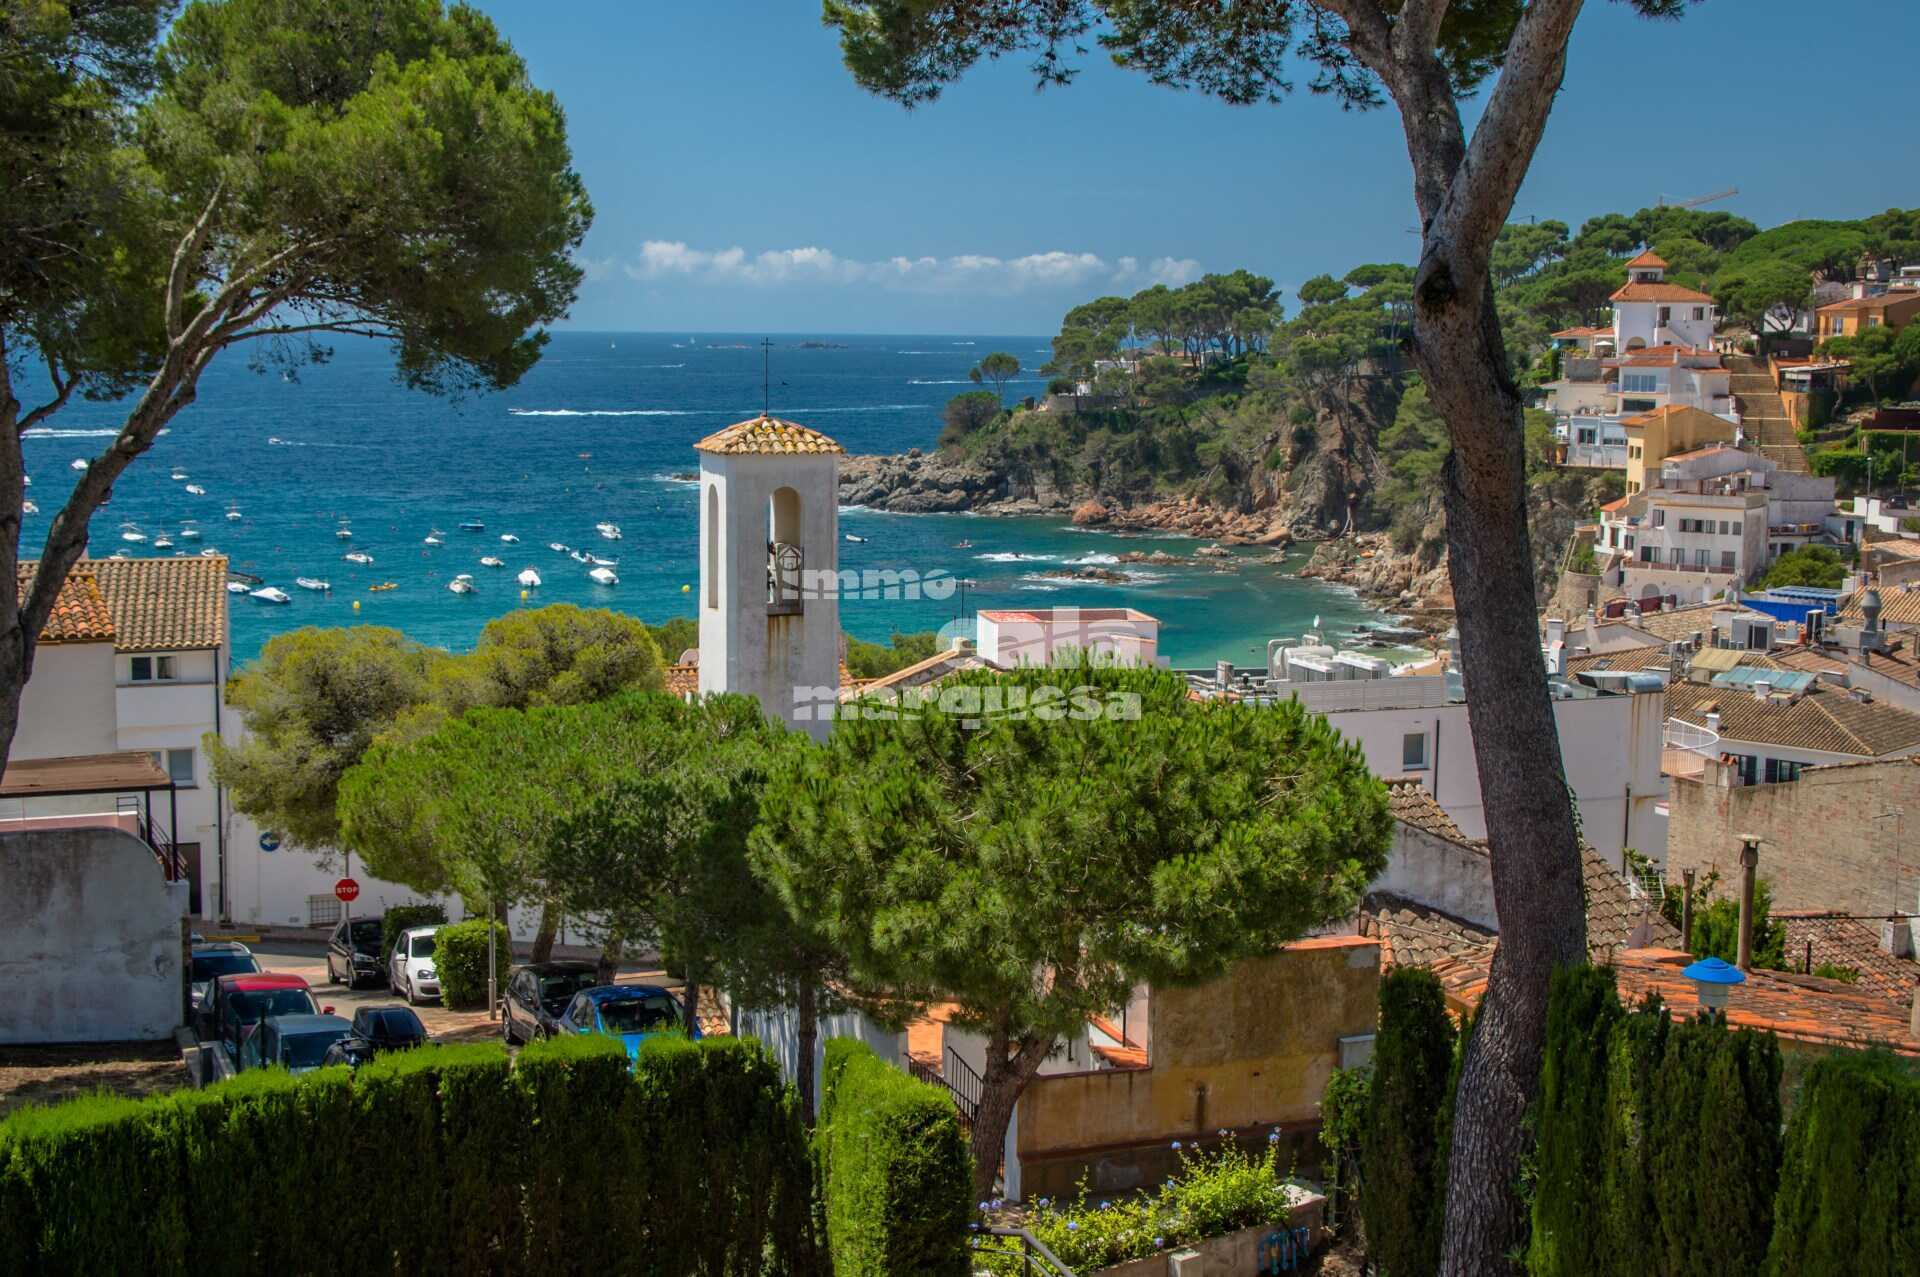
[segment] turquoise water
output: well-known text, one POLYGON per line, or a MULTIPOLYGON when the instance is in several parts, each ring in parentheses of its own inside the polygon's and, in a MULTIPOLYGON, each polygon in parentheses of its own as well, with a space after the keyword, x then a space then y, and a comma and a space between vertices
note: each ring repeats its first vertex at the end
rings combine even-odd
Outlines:
MULTIPOLYGON (((655 622, 694 611, 697 533, 695 486, 673 476, 698 468, 691 444, 719 427, 758 413, 762 400, 761 335, 557 333, 542 362, 512 391, 450 403, 395 386, 384 348, 354 341, 294 380, 250 370, 238 351, 203 376, 198 399, 116 486, 112 502, 93 518, 92 554, 163 555, 212 547, 294 597, 288 606, 232 598, 235 660, 248 661, 270 636, 302 625, 383 624, 456 651, 471 645, 485 621, 512 608, 561 601, 616 608, 655 622), (547 548, 554 541, 617 560, 618 586, 595 585, 585 566, 547 548), (544 579, 523 603, 515 574, 529 566, 544 579), (445 588, 455 573, 473 573, 477 591, 461 597, 445 588), (296 575, 330 580, 328 595, 295 588, 296 575), (602 519, 621 525, 623 539, 608 542, 594 531, 602 519), (349 548, 372 555, 370 566, 342 561, 349 548), (198 542, 178 538, 186 519, 202 531, 198 542), (156 551, 152 537, 172 535, 175 546, 156 551), (391 580, 397 589, 371 594, 367 586, 391 580), (478 519, 484 532, 459 531, 460 522, 478 519), (505 561, 498 570, 478 564, 488 554, 505 561), (123 524, 150 539, 123 541, 123 524), (444 545, 422 544, 437 529, 444 545)), ((1046 580, 1041 570, 1105 562, 1129 550, 1189 553, 1201 543, 1184 538, 1080 531, 1061 521, 843 510, 841 530, 869 539, 840 545, 842 569, 942 570, 971 583, 948 600, 851 600, 842 604, 843 628, 865 639, 962 623, 978 608, 1131 605, 1161 620, 1161 652, 1181 666, 1262 659, 1267 638, 1297 634, 1319 616, 1330 630, 1378 616, 1345 591, 1290 576, 1291 568, 1248 562, 1229 575, 1204 567, 1138 566, 1142 579, 1122 586, 1046 580)), ((855 454, 933 446, 942 409, 981 354, 1000 349, 1040 363, 1045 338, 877 336, 818 337, 841 348, 800 349, 799 338, 777 339, 770 358, 772 411, 829 433, 855 454)), ((22 555, 36 555, 51 515, 72 484, 71 460, 97 455, 119 421, 113 405, 77 404, 25 439, 31 497, 42 511, 25 519, 22 555)), ((1008 395, 1037 393, 1042 380, 1028 372, 1008 395)))

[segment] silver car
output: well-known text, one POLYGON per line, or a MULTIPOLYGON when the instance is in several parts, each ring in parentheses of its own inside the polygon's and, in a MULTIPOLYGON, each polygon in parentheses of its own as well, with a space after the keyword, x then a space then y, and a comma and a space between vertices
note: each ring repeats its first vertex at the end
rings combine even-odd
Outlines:
POLYGON ((441 996, 441 987, 434 956, 438 926, 423 926, 405 930, 397 940, 389 960, 388 979, 390 993, 405 997, 410 1004, 437 999, 441 996))

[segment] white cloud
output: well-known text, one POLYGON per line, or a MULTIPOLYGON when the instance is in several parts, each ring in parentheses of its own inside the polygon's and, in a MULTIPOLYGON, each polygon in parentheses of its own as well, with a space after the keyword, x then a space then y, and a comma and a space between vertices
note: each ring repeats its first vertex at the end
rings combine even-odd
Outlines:
POLYGON ((1095 253, 1054 250, 1007 259, 985 254, 907 257, 868 261, 843 258, 818 245, 750 254, 739 246, 715 250, 694 248, 681 241, 646 240, 636 258, 625 265, 625 273, 637 282, 679 277, 742 285, 771 286, 801 282, 821 282, 916 291, 955 290, 1010 293, 1028 290, 1085 286, 1094 280, 1140 278, 1177 284, 1198 275, 1199 263, 1190 260, 1156 259, 1142 273, 1139 258, 1123 257, 1113 264, 1095 253))

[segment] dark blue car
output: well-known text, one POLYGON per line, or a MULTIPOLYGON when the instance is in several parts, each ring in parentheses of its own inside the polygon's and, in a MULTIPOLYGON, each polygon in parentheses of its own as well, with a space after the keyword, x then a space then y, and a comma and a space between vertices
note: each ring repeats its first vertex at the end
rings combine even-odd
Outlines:
MULTIPOLYGON (((576 994, 560 1018, 564 1031, 583 1034, 597 1033, 622 1039, 630 1057, 636 1057, 645 1038, 661 1033, 680 1031, 683 1027, 679 998, 673 991, 651 985, 606 985, 583 990, 576 994)), ((690 1036, 699 1037, 698 1024, 691 1027, 690 1036)))

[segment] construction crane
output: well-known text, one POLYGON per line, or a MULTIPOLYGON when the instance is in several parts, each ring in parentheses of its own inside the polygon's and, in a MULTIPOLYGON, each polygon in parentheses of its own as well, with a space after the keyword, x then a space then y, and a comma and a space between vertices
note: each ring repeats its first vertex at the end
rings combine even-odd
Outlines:
POLYGON ((1678 201, 1670 201, 1662 194, 1658 199, 1656 207, 1673 207, 1683 209, 1692 208, 1725 199, 1740 194, 1739 190, 1737 187, 1690 199, 1678 201))

